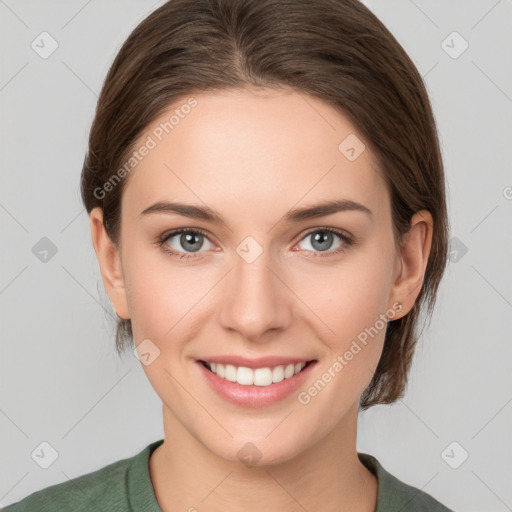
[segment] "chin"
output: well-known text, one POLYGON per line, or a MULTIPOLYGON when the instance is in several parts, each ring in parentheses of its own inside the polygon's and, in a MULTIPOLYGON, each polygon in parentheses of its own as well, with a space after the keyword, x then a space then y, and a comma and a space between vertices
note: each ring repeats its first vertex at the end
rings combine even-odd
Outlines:
POLYGON ((202 443, 214 454, 230 462, 245 466, 249 468, 256 467, 275 466, 289 461, 293 459, 304 451, 308 444, 305 439, 300 439, 294 440, 285 435, 277 436, 273 439, 268 438, 266 433, 252 436, 244 435, 231 439, 220 445, 216 443, 202 443))

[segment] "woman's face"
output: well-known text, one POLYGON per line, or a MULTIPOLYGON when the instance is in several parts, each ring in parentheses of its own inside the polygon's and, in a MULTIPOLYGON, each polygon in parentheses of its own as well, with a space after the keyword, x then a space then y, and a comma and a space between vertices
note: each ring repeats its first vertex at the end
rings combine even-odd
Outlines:
POLYGON ((361 394, 371 380, 381 354, 387 319, 400 318, 409 307, 397 312, 397 300, 406 306, 402 289, 396 283, 402 264, 393 240, 389 194, 368 147, 364 147, 350 121, 322 101, 288 90, 235 91, 193 95, 197 103, 184 99, 150 125, 139 139, 142 157, 129 176, 122 198, 120 258, 123 284, 109 294, 119 315, 130 319, 145 373, 164 404, 164 411, 210 451, 226 459, 237 461, 250 442, 267 463, 287 460, 321 440, 350 417, 352 422, 361 394), (256 372, 235 369, 236 378, 256 378, 261 385, 248 386, 231 382, 210 372, 200 361, 235 362, 232 358, 246 358, 247 367, 270 368, 256 372), (297 375, 266 386, 268 377, 278 381, 283 373, 274 367, 287 364, 312 361, 297 375), (290 213, 328 203, 345 201, 346 207, 320 215, 290 213), (176 202, 193 208, 179 212, 152 205, 176 202), (169 235, 171 231, 187 228, 194 233, 169 235), (216 218, 193 214, 206 210, 216 218))

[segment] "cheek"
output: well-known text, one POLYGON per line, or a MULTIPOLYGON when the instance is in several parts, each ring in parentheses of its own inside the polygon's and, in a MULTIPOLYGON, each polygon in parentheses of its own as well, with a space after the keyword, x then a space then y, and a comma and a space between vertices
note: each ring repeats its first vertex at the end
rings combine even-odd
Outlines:
POLYGON ((382 270, 376 265, 372 272, 367 265, 364 272, 350 272, 325 282, 330 292, 317 295, 311 309, 316 312, 321 321, 315 320, 316 325, 312 327, 313 331, 325 333, 320 338, 324 348, 325 357, 318 374, 302 389, 298 399, 301 404, 315 403, 314 407, 306 408, 311 414, 315 410, 324 415, 327 424, 336 424, 368 386, 374 374, 382 353, 387 325, 385 314, 387 309, 387 295, 389 288, 387 280, 382 278, 382 270), (328 417, 325 416, 325 410, 329 410, 328 417))
POLYGON ((166 261, 166 255, 156 255, 155 252, 140 251, 139 253, 133 252, 124 264, 127 293, 134 335, 138 339, 150 338, 164 350, 166 340, 172 339, 176 341, 181 338, 177 335, 192 316, 196 325, 197 316, 201 314, 200 302, 206 293, 215 283, 215 276, 199 270, 199 267, 190 267, 182 266, 166 261))
POLYGON ((315 270, 314 278, 303 280, 296 276, 296 288, 300 297, 306 297, 305 303, 329 329, 329 333, 342 344, 348 339, 356 336, 366 328, 373 326, 380 316, 386 312, 390 293, 392 286, 392 260, 384 255, 366 255, 346 260, 335 269, 326 267, 315 270))
MULTIPOLYGON (((319 333, 325 333, 321 337, 327 356, 321 370, 322 374, 321 380, 329 389, 318 402, 326 407, 333 399, 339 406, 333 414, 341 413, 344 407, 362 393, 372 378, 382 352, 387 324, 386 312, 393 279, 393 254, 391 249, 387 251, 376 246, 372 250, 362 251, 356 256, 344 260, 335 271, 326 267, 315 272, 315 278, 305 282, 302 292, 298 291, 297 295, 309 297, 307 305, 315 313, 313 330, 319 333)), ((312 389, 312 394, 319 391, 312 389)))

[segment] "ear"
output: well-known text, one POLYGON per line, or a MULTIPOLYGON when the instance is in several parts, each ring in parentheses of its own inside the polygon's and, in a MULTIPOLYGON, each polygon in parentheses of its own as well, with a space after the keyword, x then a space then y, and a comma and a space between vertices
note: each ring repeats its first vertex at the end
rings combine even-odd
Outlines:
POLYGON ((130 318, 128 307, 125 285, 118 248, 112 241, 106 231, 103 224, 103 210, 99 207, 94 207, 90 214, 90 226, 93 245, 97 256, 105 289, 116 312, 121 318, 126 319, 130 318))
POLYGON ((411 220, 409 231, 403 235, 402 243, 399 254, 398 270, 390 298, 392 303, 397 302, 402 303, 402 308, 397 318, 404 316, 412 309, 421 290, 431 247, 433 231, 433 220, 431 214, 426 210, 422 210, 415 213, 411 220))

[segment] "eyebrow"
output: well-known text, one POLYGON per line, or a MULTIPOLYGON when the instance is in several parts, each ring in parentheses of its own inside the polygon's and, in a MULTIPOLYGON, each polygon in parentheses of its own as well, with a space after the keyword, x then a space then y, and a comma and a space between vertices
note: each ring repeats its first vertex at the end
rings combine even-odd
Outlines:
MULTIPOLYGON (((283 217, 284 223, 292 223, 325 216, 344 211, 359 211, 364 213, 373 219, 373 214, 371 210, 362 204, 349 200, 344 199, 325 201, 315 205, 293 209, 287 212, 283 217)), ((191 218, 219 224, 226 226, 226 222, 221 215, 208 207, 198 206, 190 204, 163 201, 159 201, 142 211, 140 215, 147 215, 157 213, 172 213, 191 218)))

